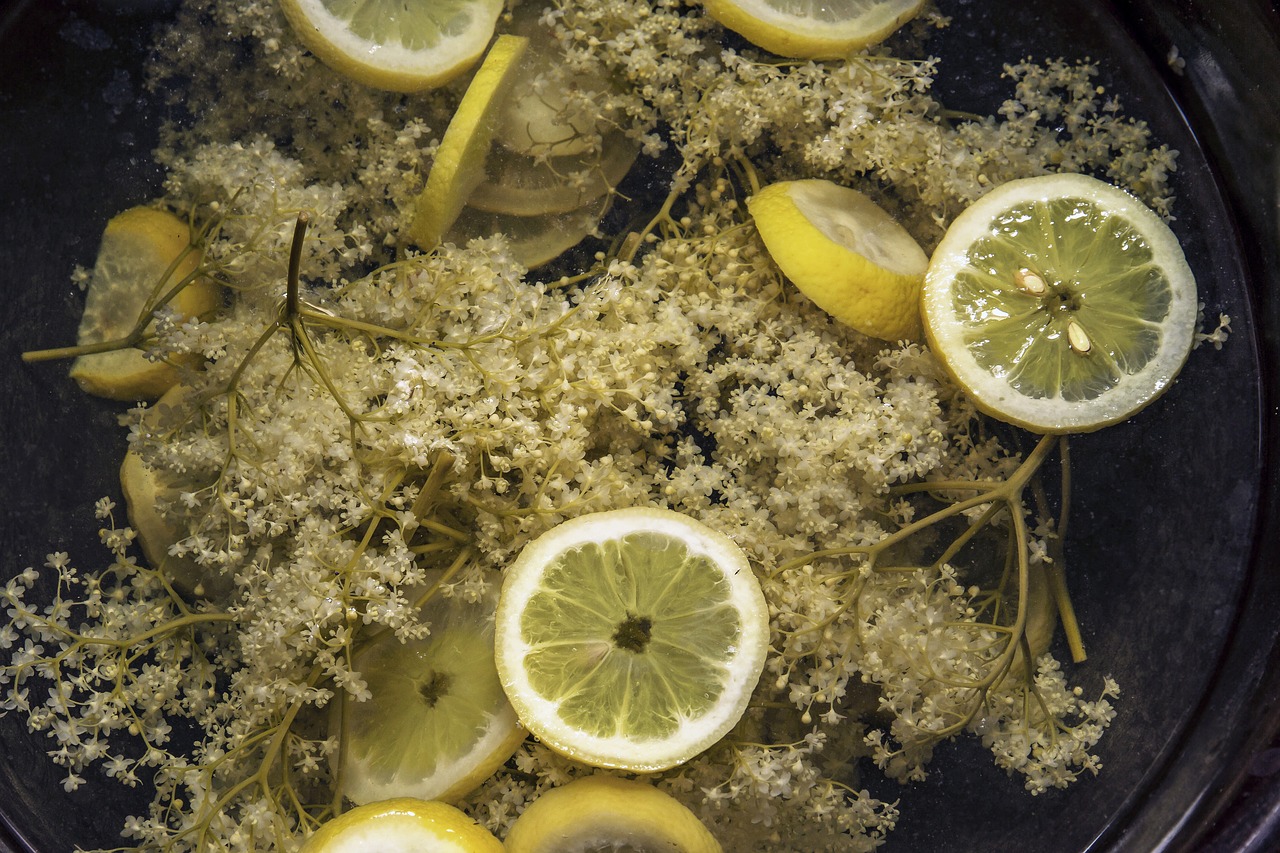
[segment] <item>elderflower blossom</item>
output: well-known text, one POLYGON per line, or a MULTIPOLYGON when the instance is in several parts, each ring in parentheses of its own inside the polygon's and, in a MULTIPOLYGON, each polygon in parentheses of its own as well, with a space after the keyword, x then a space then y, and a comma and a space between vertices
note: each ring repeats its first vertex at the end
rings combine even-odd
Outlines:
MULTIPOLYGON (((719 24, 678 0, 555 0, 541 13, 568 73, 611 84, 570 96, 568 110, 631 136, 646 159, 672 152, 679 213, 657 217, 637 253, 601 253, 562 281, 523 269, 504 236, 484 236, 424 253, 397 250, 463 82, 413 97, 367 89, 330 70, 299 46, 275 2, 188 0, 158 42, 148 81, 199 116, 161 129, 165 203, 202 225, 202 272, 228 289, 228 305, 214 317, 157 323, 153 353, 199 355, 174 392, 124 415, 131 451, 162 486, 154 510, 177 534, 154 566, 139 558, 139 530, 120 524, 110 497, 95 504, 104 557, 84 571, 63 551, 9 579, 0 593, 0 712, 24 716, 73 790, 100 773, 125 785, 154 784, 150 809, 123 821, 123 834, 144 849, 291 849, 332 811, 340 735, 327 727, 332 703, 371 698, 352 649, 376 631, 406 642, 431 634, 416 605, 421 589, 446 572, 435 593, 480 603, 524 544, 563 520, 592 511, 652 504, 691 514, 740 543, 751 559, 770 607, 771 650, 752 706, 732 736, 654 782, 688 805, 732 851, 875 850, 896 824, 898 807, 869 795, 861 777, 877 769, 899 781, 921 780, 940 741, 972 735, 1033 795, 1099 771, 1098 745, 1120 690, 1109 678, 1088 699, 1048 653, 1015 668, 1010 623, 989 616, 994 606, 1021 606, 987 575, 937 558, 920 540, 881 546, 950 500, 924 490, 945 483, 1000 484, 1024 462, 995 438, 924 346, 873 341, 835 322, 783 280, 743 211, 751 180, 820 176, 869 191, 928 247, 959 210, 999 182, 1053 170, 1101 170, 1169 216, 1176 156, 1097 85, 1095 64, 1022 61, 1002 70, 1013 91, 996 116, 955 118, 932 95, 940 62, 876 49, 841 63, 778 62, 751 48, 723 49, 719 24), (288 281, 288 256, 300 212, 310 217, 297 282, 288 281), (287 315, 290 284, 306 311, 287 315)), ((501 836, 539 794, 595 771, 528 741, 462 805, 501 836)), ((1054 559, 1052 519, 1002 517, 994 529, 1032 528, 1023 568, 1038 571, 1054 559)), ((1205 339, 1218 346, 1229 330, 1226 317, 1205 339)), ((985 503, 959 517, 984 518, 985 503)), ((932 12, 921 27, 947 24, 932 12)))

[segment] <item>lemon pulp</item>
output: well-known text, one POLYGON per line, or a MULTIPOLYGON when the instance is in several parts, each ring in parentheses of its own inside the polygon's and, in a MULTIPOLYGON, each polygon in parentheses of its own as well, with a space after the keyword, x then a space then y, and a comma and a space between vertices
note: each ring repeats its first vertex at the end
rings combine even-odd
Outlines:
MULTIPOLYGON (((133 207, 115 216, 106 224, 89 287, 77 339, 79 344, 101 343, 127 336, 144 315, 160 307, 160 302, 173 288, 196 272, 200 255, 192 246, 188 223, 169 212, 149 207, 133 207)), ((177 383, 180 374, 176 365, 152 359, 135 346, 81 356, 72 364, 70 375, 86 392, 112 399, 130 401, 155 399, 177 383)), ((193 279, 167 302, 179 321, 214 310, 219 297, 216 284, 203 277, 193 279)))
POLYGON ((442 85, 462 73, 478 59, 492 36, 503 5, 501 0, 281 0, 281 9, 300 40, 327 66, 365 85, 393 91, 414 92, 442 85))
POLYGON ((935 353, 978 406, 993 416, 1042 433, 1086 432, 1126 419, 1167 390, 1191 350, 1198 307, 1194 277, 1172 232, 1155 214, 1127 192, 1085 175, 1063 174, 1014 181, 995 189, 960 215, 950 227, 932 258, 921 300, 926 334, 935 353))
POLYGON ((422 608, 421 619, 431 628, 428 637, 402 642, 390 632, 378 638, 356 656, 352 665, 363 674, 372 697, 364 701, 345 700, 333 723, 342 727, 343 761, 340 790, 348 799, 360 804, 401 796, 454 801, 463 797, 503 765, 526 735, 504 693, 494 665, 492 611, 494 599, 473 603, 436 594, 422 608))
POLYGON ((748 199, 748 208, 768 252, 781 271, 819 307, 838 320, 869 336, 891 341, 920 337, 919 290, 929 259, 907 231, 863 193, 825 180, 812 179, 774 183, 748 199))
POLYGON ((741 550, 728 539, 680 513, 654 509, 632 509, 590 514, 561 524, 527 546, 506 573, 498 609, 496 646, 499 675, 523 724, 548 745, 572 758, 597 765, 643 771, 666 769, 687 760, 719 739, 739 720, 762 669, 768 640, 768 616, 762 593, 741 550))

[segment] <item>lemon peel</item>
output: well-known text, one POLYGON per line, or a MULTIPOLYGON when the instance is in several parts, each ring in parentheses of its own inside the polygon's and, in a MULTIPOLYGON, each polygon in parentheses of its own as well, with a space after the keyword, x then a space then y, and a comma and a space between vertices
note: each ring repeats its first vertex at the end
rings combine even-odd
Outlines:
POLYGON ((363 804, 400 796, 455 802, 468 794, 506 762, 526 736, 499 682, 494 662, 492 615, 497 592, 476 603, 438 594, 431 597, 419 612, 423 623, 431 628, 428 636, 403 642, 391 632, 376 639, 354 656, 353 667, 361 672, 372 695, 362 702, 349 698, 335 702, 331 725, 343 744, 339 791, 354 803, 363 804))
POLYGON ((444 85, 472 66, 488 45, 503 7, 502 0, 364 0, 338 3, 333 0, 281 0, 281 9, 300 41, 330 68, 361 83, 379 89, 410 93, 444 85))
POLYGON ((777 266, 809 299, 836 319, 869 336, 890 341, 918 339, 920 335, 919 292, 929 257, 903 227, 861 192, 825 180, 811 179, 775 183, 752 195, 747 204, 761 238, 777 266))
POLYGON ((754 44, 780 56, 808 59, 843 59, 858 50, 880 42, 917 15, 924 4, 923 0, 799 0, 704 0, 706 11, 724 26, 736 32, 754 44))
POLYGON ((670 768, 698 754, 721 738, 741 718, 762 670, 768 645, 768 615, 763 593, 743 552, 729 538, 682 514, 652 507, 590 513, 557 525, 526 546, 505 572, 497 613, 495 645, 500 679, 523 724, 547 746, 573 759, 598 766, 648 772, 670 768))
POLYGON ((960 214, 950 226, 932 257, 921 296, 925 333, 931 349, 977 407, 991 416, 1040 433, 1088 432, 1128 419, 1168 390, 1192 349, 1198 308, 1196 282, 1176 237, 1160 218, 1130 193, 1100 180, 1080 174, 1055 174, 1012 181, 997 187, 960 214))
POLYGON ((484 179, 484 166, 494 133, 495 117, 517 76, 520 60, 528 45, 528 38, 502 34, 494 43, 468 87, 442 139, 425 185, 416 202, 415 215, 409 227, 409 237, 418 247, 427 250, 436 247, 462 211, 470 194, 484 179))
POLYGON ((486 829, 459 809, 444 803, 410 798, 396 798, 357 807, 323 824, 302 846, 301 853, 366 853, 370 851, 389 853, 503 853, 503 844, 486 829))
POLYGON ((650 784, 604 775, 592 775, 547 791, 534 800, 513 824, 505 840, 507 853, 562 853, 566 851, 608 850, 660 850, 672 853, 721 853, 722 846, 689 809, 669 795, 650 784))

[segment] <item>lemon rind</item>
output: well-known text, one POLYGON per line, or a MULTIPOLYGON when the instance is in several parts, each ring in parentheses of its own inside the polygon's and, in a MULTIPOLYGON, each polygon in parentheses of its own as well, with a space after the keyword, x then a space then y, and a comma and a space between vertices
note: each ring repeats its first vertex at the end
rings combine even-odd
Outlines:
POLYGON ((506 572, 497 612, 495 643, 499 677, 523 725, 548 747, 572 759, 605 768, 654 773, 675 767, 705 750, 728 732, 744 713, 764 665, 768 647, 768 611, 764 596, 742 551, 728 538, 678 513, 651 507, 591 513, 564 522, 526 546, 506 572), (542 696, 530 682, 521 663, 530 650, 519 631, 520 607, 539 590, 542 566, 567 549, 580 544, 601 541, 643 529, 681 539, 692 555, 708 556, 710 563, 723 569, 744 628, 738 644, 721 667, 748 677, 727 680, 713 711, 694 720, 683 720, 676 734, 658 741, 641 741, 622 735, 607 737, 589 734, 560 721, 555 700, 542 696))
POLYGON ((1165 393, 1170 388, 1191 352, 1199 308, 1194 275, 1175 236, 1155 213, 1127 191, 1083 175, 1064 173, 1015 180, 999 186, 973 204, 956 218, 934 252, 920 297, 927 342, 944 367, 980 411, 995 418, 1041 434, 1087 433, 1128 420, 1165 393), (962 324, 944 322, 951 312, 952 285, 958 273, 968 265, 968 248, 979 238, 990 231, 993 218, 1014 205, 1078 196, 1134 223, 1151 248, 1155 264, 1163 269, 1171 284, 1171 305, 1164 326, 1166 337, 1157 355, 1127 381, 1088 402, 1066 402, 1056 398, 1032 398, 1021 394, 979 365, 962 338, 962 324), (1147 391, 1134 393, 1139 386, 1147 391))

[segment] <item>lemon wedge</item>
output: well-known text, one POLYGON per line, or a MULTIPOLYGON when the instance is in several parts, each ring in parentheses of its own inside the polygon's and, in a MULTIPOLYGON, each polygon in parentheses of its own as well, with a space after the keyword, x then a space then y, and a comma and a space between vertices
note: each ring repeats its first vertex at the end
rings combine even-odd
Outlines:
POLYGON ((924 5, 924 0, 703 0, 706 11, 719 22, 756 45, 781 56, 809 59, 842 59, 854 52, 883 40, 916 15, 924 5))
POLYGON ((768 252, 781 271, 818 306, 838 320, 867 335, 890 341, 920 337, 919 291, 929 258, 906 230, 864 194, 828 181, 817 179, 780 182, 764 188, 748 200, 748 208, 768 252))
POLYGON ((520 60, 529 42, 522 36, 502 35, 495 42, 467 89, 441 141, 424 188, 416 202, 415 215, 409 230, 410 239, 421 249, 429 250, 437 246, 463 209, 470 194, 484 179, 484 167, 493 136, 496 112, 515 80, 520 60))
POLYGON ((503 0, 281 0, 281 9, 297 36, 322 62, 342 74, 371 87, 400 92, 415 92, 445 84, 472 66, 488 45, 503 7, 503 0))
POLYGON ((1126 191, 1082 174, 1057 174, 1013 181, 997 187, 962 213, 948 228, 930 263, 921 299, 925 331, 931 349, 979 408, 994 417, 1040 433, 1088 432, 1129 418, 1168 390, 1193 345, 1198 306, 1196 283, 1176 237, 1155 213, 1126 191))
POLYGON ((301 847, 302 853, 428 853, 504 853, 503 844, 482 826, 455 807, 442 803, 406 798, 397 798, 355 808, 323 824, 301 847))
POLYGON ((594 765, 646 772, 672 768, 714 744, 739 720, 758 681, 768 647, 768 615, 762 591, 743 552, 727 537, 684 515, 662 509, 636 508, 588 514, 558 525, 528 544, 506 570, 496 618, 496 662, 502 683, 523 724, 544 743, 570 758, 594 765))
MULTIPOLYGON (((86 297, 85 307, 78 331, 78 344, 94 344, 125 337, 171 288, 196 272, 200 254, 192 248, 188 223, 169 212, 149 207, 134 207, 112 217, 105 228, 86 297)), ((132 401, 156 399, 179 380, 179 370, 175 365, 149 359, 141 349, 133 347, 77 357, 69 375, 88 393, 111 399, 132 401)), ((172 298, 168 305, 183 319, 213 311, 218 301, 218 287, 208 279, 196 278, 172 298)))
POLYGON ((689 809, 669 795, 647 783, 594 774, 548 790, 531 803, 513 824, 505 842, 507 853, 558 853, 605 850, 664 851, 671 853, 721 853, 721 845, 689 809))
POLYGON ((492 616, 497 591, 489 599, 474 603, 437 594, 428 600, 420 615, 432 632, 425 638, 402 642, 388 631, 354 656, 353 667, 363 675, 372 697, 360 702, 348 697, 334 704, 333 727, 340 735, 342 762, 339 790, 358 805, 401 796, 454 802, 462 798, 492 774, 513 754, 526 735, 502 689, 495 669, 492 616))

